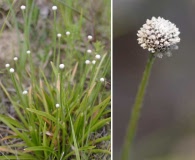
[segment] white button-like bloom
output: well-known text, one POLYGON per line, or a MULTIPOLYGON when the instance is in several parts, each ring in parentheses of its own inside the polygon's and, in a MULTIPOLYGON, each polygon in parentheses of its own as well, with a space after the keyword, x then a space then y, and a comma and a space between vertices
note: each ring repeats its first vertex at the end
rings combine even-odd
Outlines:
POLYGON ((92 40, 94 38, 90 35, 89 34, 87 38, 89 39, 87 40, 92 40))
POLYGON ((59 67, 60 69, 64 69, 65 65, 64 64, 60 64, 59 67))
POLYGON ((90 60, 86 60, 85 63, 86 64, 90 64, 91 63, 90 60))
POLYGON ((57 6, 52 6, 52 10, 54 11, 57 10, 57 6))
POLYGON ((150 52, 155 53, 156 56, 160 58, 162 58, 163 55, 171 56, 171 50, 176 49, 178 48, 177 43, 181 42, 180 41, 179 34, 180 34, 179 30, 176 26, 176 25, 172 23, 168 20, 163 19, 165 18, 157 17, 159 18, 152 17, 152 19, 151 20, 147 20, 146 22, 138 32, 137 34, 138 38, 138 42, 143 49, 147 49, 150 52))
POLYGON ((58 104, 55 105, 57 109, 58 108, 61 106, 58 104))
POLYGON ((92 64, 96 64, 96 60, 94 60, 93 59, 92 64))
POLYGON ((26 53, 29 54, 32 52, 29 50, 27 50, 26 53))
POLYGON ((24 95, 25 95, 29 92, 25 90, 21 93, 24 95))
POLYGON ((10 64, 5 64, 5 67, 8 68, 10 67, 10 64))
POLYGON ((98 53, 95 57, 96 59, 100 59, 101 57, 98 53))
POLYGON ((103 82, 106 80, 104 78, 100 78, 100 81, 103 82))
POLYGON ((68 32, 67 30, 66 35, 69 36, 70 34, 69 30, 68 32))
POLYGON ((20 8, 22 9, 20 10, 25 10, 26 8, 25 4, 24 6, 23 4, 20 8))
POLYGON ((62 35, 59 33, 57 35, 58 38, 61 38, 62 35))
POLYGON ((13 60, 16 61, 18 60, 18 57, 14 57, 13 60))
POLYGON ((92 50, 88 49, 87 52, 88 53, 92 53, 92 50))
POLYGON ((15 70, 12 68, 11 67, 9 71, 11 72, 9 73, 14 73, 15 70))

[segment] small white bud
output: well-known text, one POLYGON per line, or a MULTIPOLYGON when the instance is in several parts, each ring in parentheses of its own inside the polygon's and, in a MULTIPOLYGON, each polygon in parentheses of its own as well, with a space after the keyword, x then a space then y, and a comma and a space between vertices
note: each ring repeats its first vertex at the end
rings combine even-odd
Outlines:
POLYGON ((14 73, 15 70, 12 68, 10 68, 10 73, 14 73))
POLYGON ((64 64, 60 64, 59 67, 60 69, 64 69, 65 65, 64 64))
POLYGON ((69 36, 70 34, 69 30, 68 32, 67 30, 66 35, 69 36))
POLYGON ((98 53, 95 57, 96 59, 100 59, 101 57, 98 53))
POLYGON ((18 59, 18 57, 14 57, 14 61, 17 61, 18 59))
POLYGON ((25 90, 21 93, 24 95, 25 95, 29 92, 25 90))
POLYGON ((57 10, 57 6, 52 6, 52 10, 54 11, 57 10))
POLYGON ((96 60, 94 60, 93 59, 92 64, 96 64, 96 60))
POLYGON ((30 54, 32 52, 29 50, 25 53, 30 54))
POLYGON ((86 60, 85 63, 86 64, 90 64, 91 63, 90 60, 86 60))
POLYGON ((87 52, 88 53, 92 53, 92 50, 88 49, 87 52))
POLYGON ((61 38, 62 35, 59 33, 57 35, 58 38, 61 38))
POLYGON ((100 82, 104 82, 106 80, 104 78, 100 78, 100 82))
POLYGON ((21 10, 25 10, 26 8, 27 7, 23 5, 19 8, 21 8, 21 10))
POLYGON ((10 64, 6 64, 5 67, 8 68, 10 67, 10 64))
POLYGON ((57 109, 58 108, 61 106, 58 104, 55 105, 57 109))
POLYGON ((89 39, 87 40, 92 40, 94 38, 90 35, 89 34, 87 38, 89 39))

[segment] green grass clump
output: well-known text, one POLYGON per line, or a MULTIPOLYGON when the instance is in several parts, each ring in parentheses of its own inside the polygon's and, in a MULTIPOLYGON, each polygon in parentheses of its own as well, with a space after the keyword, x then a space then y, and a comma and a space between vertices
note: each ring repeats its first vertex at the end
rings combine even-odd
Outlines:
MULTIPOLYGON (((11 17, 10 22, 18 34, 25 33, 22 41, 18 35, 20 53, 17 61, 10 63, 10 67, 2 69, 3 77, 0 82, 0 86, 3 92, 1 93, 2 97, 14 112, 0 115, 0 128, 2 132, 0 139, 0 159, 16 159, 65 160, 74 159, 78 160, 97 159, 109 159, 110 157, 110 94, 109 84, 110 74, 110 61, 109 46, 104 44, 108 43, 109 38, 103 40, 95 38, 96 35, 101 38, 101 33, 91 33, 94 37, 93 40, 88 40, 85 28, 90 21, 90 17, 86 17, 87 13, 82 10, 89 7, 90 2, 84 2, 83 9, 78 9, 78 1, 57 1, 54 3, 59 9, 55 11, 51 11, 52 16, 43 22, 50 25, 41 30, 37 29, 39 18, 39 9, 33 0, 26 1, 26 10, 20 11, 23 22, 19 22, 13 6, 12 0, 7 3, 10 7, 7 18, 11 17), (85 60, 96 60, 96 63, 85 64, 85 60), (86 53, 87 49, 91 49, 92 53, 86 53), (98 53, 101 58, 99 59, 95 58, 98 53), (68 30, 71 35, 65 35, 68 30), (58 32, 63 36, 57 37, 58 32), (99 81, 103 77, 106 81, 99 81), (10 72, 12 67, 15 72, 10 72), (59 64, 64 64, 64 68, 59 64)), ((108 14, 105 6, 102 10, 103 14, 108 14)), ((109 3, 101 1, 108 7, 109 3)), ((105 21, 101 20, 102 24, 105 21)), ((6 105, 2 102, 1 105, 6 105)), ((109 36, 108 32, 105 33, 109 36)))

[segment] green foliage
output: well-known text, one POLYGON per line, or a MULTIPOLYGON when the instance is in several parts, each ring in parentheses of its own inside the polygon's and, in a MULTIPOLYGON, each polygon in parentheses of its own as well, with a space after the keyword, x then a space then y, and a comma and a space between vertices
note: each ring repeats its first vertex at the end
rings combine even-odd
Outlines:
MULTIPOLYGON (((7 67, 4 72, 7 76, 0 82, 0 86, 14 109, 14 115, 0 115, 0 120, 4 125, 8 127, 8 134, 1 139, 1 143, 6 142, 14 142, 10 144, 5 143, 0 148, 1 155, 0 159, 39 159, 46 160, 50 159, 54 160, 83 159, 93 159, 95 155, 102 155, 110 157, 110 109, 110 91, 105 87, 110 84, 108 81, 100 82, 99 78, 104 77, 109 80, 110 76, 110 57, 108 49, 105 49, 104 44, 101 40, 92 42, 83 37, 83 33, 87 38, 87 34, 83 32, 84 25, 87 21, 82 12, 75 9, 75 2, 67 1, 66 6, 63 1, 55 2, 58 7, 56 18, 52 19, 54 25, 50 35, 44 39, 50 39, 52 44, 43 43, 39 45, 39 48, 34 49, 34 43, 30 40, 35 38, 31 32, 38 23, 39 12, 33 0, 26 3, 27 8, 23 13, 24 23, 21 29, 24 33, 24 44, 20 46, 21 53, 18 61, 10 65, 15 69, 15 73, 10 73, 7 67), (94 60, 97 53, 101 55, 101 59, 97 59, 95 64, 85 64, 85 59, 94 60), (89 54, 85 53, 88 47, 93 48, 93 53, 89 54), (61 63, 65 64, 65 68, 61 69, 58 65, 61 63), (57 32, 62 34, 61 39, 57 38, 57 32), (108 147, 102 147, 105 142, 109 143, 108 147), (67 36, 64 34, 69 30, 71 34, 67 36), (31 54, 26 54, 26 50, 31 50, 31 54), (40 47, 43 52, 41 56, 39 55, 40 47), (25 89, 29 92, 26 94, 22 93, 25 89), (84 51, 79 48, 84 45, 84 51), (13 92, 7 88, 11 88, 15 91, 13 92), (101 132, 106 129, 106 134, 101 132), (67 20, 67 25, 63 22, 67 20), (66 47, 62 47, 65 43, 66 47), (55 106, 59 103, 59 107, 55 106), (64 27, 69 29, 62 29, 64 27)), ((13 3, 9 3, 10 9, 15 27, 20 26, 12 7, 13 3)), ((39 36, 39 40, 44 37, 39 36)), ((45 31, 39 34, 45 34, 45 31)))

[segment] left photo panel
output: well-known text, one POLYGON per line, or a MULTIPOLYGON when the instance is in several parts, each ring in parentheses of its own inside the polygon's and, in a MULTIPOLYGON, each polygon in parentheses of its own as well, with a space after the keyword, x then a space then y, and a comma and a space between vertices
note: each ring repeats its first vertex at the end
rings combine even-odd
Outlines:
POLYGON ((41 160, 107 160, 111 159, 111 0, 27 0, 2 0, 0 3, 0 107, 0 159, 41 160))

